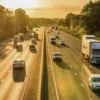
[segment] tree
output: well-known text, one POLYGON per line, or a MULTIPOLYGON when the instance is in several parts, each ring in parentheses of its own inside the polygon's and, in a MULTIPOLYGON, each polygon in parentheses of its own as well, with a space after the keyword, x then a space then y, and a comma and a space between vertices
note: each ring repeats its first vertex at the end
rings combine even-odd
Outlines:
POLYGON ((97 1, 93 3, 91 0, 90 2, 85 5, 82 10, 81 15, 80 25, 85 28, 86 31, 91 34, 91 33, 95 33, 96 31, 100 31, 100 1, 97 1))
POLYGON ((23 30, 24 26, 28 25, 28 22, 29 18, 25 11, 26 10, 21 9, 23 8, 19 8, 15 10, 15 17, 16 23, 16 27, 19 32, 23 32, 23 30))
POLYGON ((70 30, 70 22, 72 17, 76 15, 74 14, 71 13, 67 14, 67 15, 65 19, 65 24, 70 30))
POLYGON ((70 25, 73 29, 77 27, 79 25, 80 19, 80 15, 75 15, 71 18, 70 23, 72 25, 70 25))
POLYGON ((64 19, 60 19, 58 23, 58 25, 62 25, 65 26, 65 20, 64 19))

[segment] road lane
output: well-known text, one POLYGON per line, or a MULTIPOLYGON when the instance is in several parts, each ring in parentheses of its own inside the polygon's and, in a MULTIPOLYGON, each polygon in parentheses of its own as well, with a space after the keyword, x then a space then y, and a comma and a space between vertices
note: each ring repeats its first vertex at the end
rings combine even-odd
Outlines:
MULTIPOLYGON (((0 100, 13 100, 11 99, 16 100, 20 100, 21 96, 23 91, 22 91, 24 87, 25 82, 24 81, 25 76, 28 76, 29 72, 28 73, 30 66, 31 68, 32 59, 34 58, 35 54, 31 53, 29 49, 29 46, 30 40, 25 40, 27 41, 23 43, 24 47, 23 52, 16 52, 16 50, 14 50, 14 51, 10 53, 9 57, 8 57, 2 62, 1 63, 2 67, 0 67, 1 68, 1 72, 0 75, 2 80, 1 81, 0 88, 1 86, 0 91, 0 100), (20 58, 18 57, 23 58, 24 58, 26 62, 26 70, 22 71, 14 71, 12 68, 13 60, 16 58, 20 58), (8 66, 7 67, 7 62, 9 62, 8 66), (5 69, 4 67, 5 64, 5 69)), ((36 47, 38 50, 37 46, 36 47)))
MULTIPOLYGON (((63 56, 63 60, 60 64, 60 62, 56 62, 58 63, 53 62, 53 67, 54 69, 56 82, 59 94, 60 100, 67 100, 65 99, 71 100, 75 99, 76 100, 80 100, 81 97, 81 100, 89 100, 88 94, 87 93, 83 87, 81 85, 80 81, 77 79, 72 70, 69 63, 66 61, 70 59, 67 58, 67 60, 63 56)), ((50 44, 51 43, 49 41, 50 40, 50 36, 53 36, 53 32, 51 35, 47 37, 48 39, 48 45, 49 43, 50 45, 50 52, 51 50, 51 54, 52 56, 53 52, 60 52, 62 48, 60 48, 60 46, 58 44, 54 45, 50 44)), ((71 59, 73 60, 72 57, 71 59)), ((63 55, 65 55, 64 53, 63 55)))
MULTIPOLYGON (((11 67, 12 66, 12 63, 15 58, 20 57, 22 55, 22 53, 24 53, 24 51, 23 52, 16 52, 16 51, 13 51, 3 62, 0 63, 0 79, 3 79, 5 77, 8 70, 10 70, 12 67, 11 67), (9 63, 8 62, 9 62, 9 63), (8 64, 7 64, 8 63, 8 64)), ((28 43, 27 43, 24 46, 24 48, 27 47, 28 43)))
MULTIPOLYGON (((74 69, 76 72, 76 73, 80 74, 77 76, 79 76, 81 80, 84 84, 86 89, 88 92, 89 97, 93 100, 99 100, 100 98, 99 99, 100 95, 100 92, 95 92, 97 93, 92 92, 90 88, 89 90, 88 83, 88 79, 89 75, 93 73, 93 72, 98 73, 99 71, 100 70, 96 69, 93 71, 92 72, 90 68, 88 68, 89 66, 94 67, 96 66, 93 66, 90 64, 89 63, 86 65, 83 60, 79 58, 77 54, 78 54, 79 50, 78 52, 76 48, 74 48, 77 53, 74 52, 70 49, 74 47, 77 42, 76 43, 77 39, 76 40, 76 41, 73 39, 74 38, 70 36, 71 38, 67 37, 67 34, 66 36, 62 34, 61 36, 60 34, 60 38, 66 41, 67 41, 67 45, 70 47, 69 50, 70 51, 66 51, 67 49, 68 48, 63 48, 63 52, 65 52, 64 55, 67 55, 67 52, 69 52, 68 55, 69 53, 70 58, 74 58, 74 60, 70 59, 69 60, 74 68, 74 69), (71 43, 70 41, 72 40, 73 41, 74 40, 74 42, 71 43), (74 66, 77 65, 76 67, 74 66), (76 57, 76 61, 75 59, 76 57), (73 63, 74 61, 74 65, 73 63)), ((92 71, 94 69, 93 67, 92 71)), ((78 46, 77 48, 79 48, 78 46)))
POLYGON ((38 96, 40 95, 40 91, 41 89, 39 85, 40 85, 40 81, 42 77, 43 76, 40 76, 41 67, 44 67, 42 66, 41 66, 41 62, 43 54, 42 56, 42 51, 43 53, 42 49, 43 39, 44 28, 40 28, 39 33, 38 31, 39 36, 38 45, 37 49, 38 47, 37 51, 34 61, 34 63, 33 61, 31 67, 32 67, 29 75, 28 82, 26 85, 25 91, 23 91, 24 93, 21 98, 21 100, 39 100, 39 97, 38 96))

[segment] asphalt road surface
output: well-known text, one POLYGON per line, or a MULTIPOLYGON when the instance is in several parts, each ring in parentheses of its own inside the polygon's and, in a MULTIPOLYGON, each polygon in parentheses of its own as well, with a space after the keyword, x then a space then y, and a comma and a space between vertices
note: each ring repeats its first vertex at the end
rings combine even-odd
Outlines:
POLYGON ((37 30, 37 28, 33 30, 36 30, 39 36, 39 39, 37 40, 36 49, 33 53, 29 49, 29 45, 31 41, 31 40, 28 35, 25 35, 25 41, 22 43, 23 47, 23 51, 21 52, 17 52, 13 47, 13 43, 11 40, 7 41, 2 44, 0 44, 1 48, 0 49, 0 100, 100 100, 100 92, 94 92, 90 89, 88 85, 88 81, 89 75, 96 73, 96 74, 100 74, 100 69, 99 65, 92 65, 82 57, 81 48, 81 40, 78 39, 64 32, 60 32, 59 37, 60 38, 56 39, 56 44, 51 44, 50 42, 50 38, 51 36, 55 36, 57 34, 57 30, 53 30, 53 32, 48 33, 48 28, 46 28, 42 27, 37 30), (15 70, 13 68, 13 61, 18 58, 21 58, 25 60, 26 65, 24 71, 23 69, 15 70), (52 56, 54 52, 60 52, 62 55, 62 61, 53 61, 52 56), (60 46, 59 44, 60 40, 65 40, 66 45, 64 46, 60 46))
POLYGON ((57 88, 59 100, 74 100, 72 99, 79 100, 100 100, 100 92, 95 92, 91 91, 91 90, 88 85, 88 79, 90 74, 95 73, 100 73, 99 67, 95 65, 96 66, 92 65, 83 59, 85 58, 82 57, 81 48, 81 41, 77 39, 66 33, 62 32, 60 32, 59 37, 60 38, 56 39, 56 44, 51 44, 50 41, 50 37, 52 36, 56 36, 57 32, 57 31, 54 30, 54 31, 49 34, 48 32, 46 35, 47 40, 48 38, 48 43, 47 43, 49 48, 48 51, 50 52, 51 62, 51 67, 53 67, 55 77, 55 81, 57 88), (52 60, 52 56, 54 52, 60 52, 62 54, 63 60, 62 62, 55 62, 52 60), (59 44, 60 40, 65 40, 66 44, 65 46, 60 46, 59 44))

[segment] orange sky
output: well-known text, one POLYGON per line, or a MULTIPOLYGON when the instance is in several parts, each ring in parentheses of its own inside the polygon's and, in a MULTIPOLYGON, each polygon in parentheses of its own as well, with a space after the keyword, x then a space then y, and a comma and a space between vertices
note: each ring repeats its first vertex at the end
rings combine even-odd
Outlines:
MULTIPOLYGON (((81 10, 84 4, 88 2, 90 0, 0 0, 0 4, 8 8, 16 8, 14 9, 20 8, 24 8, 22 9, 29 8, 34 8, 30 10, 27 9, 26 12, 30 17, 47 18, 64 18, 66 15, 67 14, 71 12, 72 13, 76 13, 76 14, 80 13, 81 10)), ((93 1, 95 0, 91 0, 93 1)))
MULTIPOLYGON (((79 5, 77 6, 83 5, 90 0, 0 0, 0 4, 4 5, 5 7, 12 8, 20 8, 18 7, 25 8, 40 7, 51 7, 55 5, 79 5)), ((93 1, 95 0, 91 0, 93 1)))

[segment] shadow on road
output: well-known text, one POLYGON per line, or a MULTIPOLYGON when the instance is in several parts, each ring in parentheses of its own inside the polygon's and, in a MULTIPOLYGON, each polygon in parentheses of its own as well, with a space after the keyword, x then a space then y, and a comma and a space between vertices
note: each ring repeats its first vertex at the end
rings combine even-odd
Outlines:
POLYGON ((59 67, 66 70, 70 70, 70 68, 63 60, 61 61, 54 61, 59 67))
POLYGON ((65 44, 64 47, 69 48, 71 48, 69 46, 65 44))
POLYGON ((52 45, 59 47, 57 48, 62 48, 62 46, 60 46, 60 45, 56 43, 52 43, 52 45))
POLYGON ((97 95, 100 99, 100 91, 93 91, 95 95, 97 95))
POLYGON ((13 69, 12 76, 13 76, 13 80, 16 82, 24 82, 26 73, 26 69, 25 68, 23 69, 13 69))
POLYGON ((99 69, 100 71, 100 64, 95 64, 93 65, 97 68, 95 69, 99 69))

